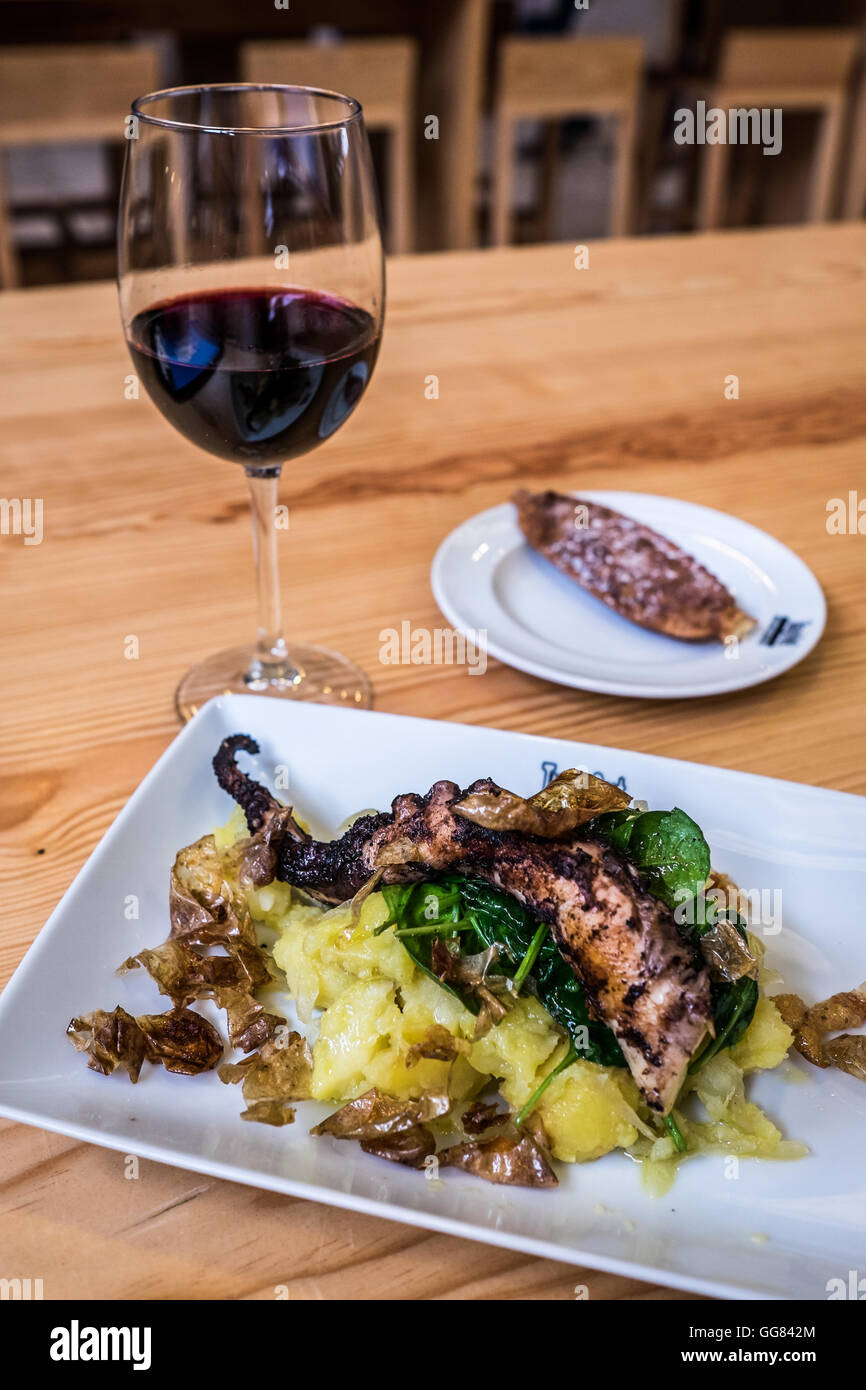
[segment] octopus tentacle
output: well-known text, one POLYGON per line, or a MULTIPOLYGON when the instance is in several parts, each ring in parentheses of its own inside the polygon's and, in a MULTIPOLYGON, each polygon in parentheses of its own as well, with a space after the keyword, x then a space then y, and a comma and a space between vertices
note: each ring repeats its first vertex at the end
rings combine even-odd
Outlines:
MULTIPOLYGON (((281 881, 288 882, 325 902, 337 904, 352 898, 372 877, 378 866, 366 864, 364 853, 373 835, 393 824, 393 816, 386 813, 375 813, 358 818, 339 840, 320 842, 307 837, 303 844, 282 839, 277 850, 277 876, 281 881)), ((385 883, 412 877, 412 871, 394 871, 384 873, 385 883)))
POLYGON ((250 735, 238 733, 224 739, 213 759, 213 767, 219 785, 243 808, 251 834, 257 832, 274 813, 280 809, 280 804, 266 788, 241 770, 236 764, 235 755, 238 749, 253 754, 259 753, 259 745, 250 735))

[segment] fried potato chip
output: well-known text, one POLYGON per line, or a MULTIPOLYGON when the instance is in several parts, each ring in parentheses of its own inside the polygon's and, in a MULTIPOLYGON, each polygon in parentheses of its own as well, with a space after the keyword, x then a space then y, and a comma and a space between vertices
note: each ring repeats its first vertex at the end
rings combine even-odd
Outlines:
POLYGON ((423 1059, 446 1061, 452 1061, 460 1054, 468 1054, 471 1050, 471 1043, 466 1039, 458 1037, 442 1024, 433 1024, 425 1033, 421 1041, 410 1046, 406 1054, 406 1067, 411 1068, 423 1059))
POLYGON ((509 1121, 510 1117, 508 1110, 500 1110, 495 1102, 489 1103, 478 1101, 470 1105, 464 1112, 461 1118, 461 1125, 465 1133, 474 1137, 492 1127, 509 1121))
POLYGON ((709 969, 711 980, 732 983, 744 977, 758 979, 759 962, 749 949, 749 945, 732 921, 720 916, 715 922, 700 938, 700 950, 709 969))
POLYGON ((623 810, 630 805, 632 798, 627 792, 587 772, 570 769, 559 774, 544 788, 527 799, 503 788, 493 792, 472 792, 453 806, 454 812, 486 828, 501 831, 515 831, 547 838, 559 838, 602 813, 623 810))
POLYGON ((244 1099, 249 1103, 266 1100, 295 1101, 309 1099, 312 1073, 312 1056, 307 1040, 295 1031, 284 1031, 266 1041, 259 1051, 236 1063, 225 1063, 219 1068, 218 1075, 225 1084, 234 1084, 241 1080, 244 1099))
POLYGON ((227 1062, 220 1065, 217 1071, 219 1078, 224 1084, 230 1085, 235 1084, 243 1079, 252 1066, 255 1060, 255 1056, 248 1056, 237 1062, 227 1062))
POLYGON ((226 876, 223 859, 211 834, 180 850, 176 857, 170 876, 169 909, 172 937, 178 937, 197 945, 224 944, 228 941, 242 939, 252 946, 256 944, 254 929, 247 913, 237 913, 232 888, 226 876))
POLYGON ((66 1031, 76 1049, 87 1054, 89 1068, 109 1076, 119 1067, 126 1070, 133 1084, 138 1081, 146 1050, 146 1039, 135 1019, 119 1005, 111 1012, 96 1010, 71 1020, 66 1031))
POLYGON ((447 1114, 453 1103, 448 1095, 427 1095, 419 1099, 399 1099, 387 1096, 375 1087, 349 1102, 312 1129, 313 1135, 373 1142, 414 1128, 419 1125, 447 1114))
POLYGON ((772 1001, 794 1034, 794 1048, 812 1064, 823 1069, 834 1066, 861 1080, 866 1080, 866 1036, 847 1034, 828 1040, 827 1034, 866 1023, 866 984, 861 984, 856 990, 837 993, 809 1007, 795 994, 785 993, 772 996, 772 1001))
POLYGON ((778 1010, 784 1022, 796 1033, 801 1027, 806 1017, 808 1010, 806 1005, 800 997, 791 993, 782 993, 772 996, 772 1001, 778 1010))
POLYGON ((862 1026, 866 1021, 866 988, 861 985, 857 990, 837 993, 811 1007, 808 1011, 808 1024, 822 1032, 836 1031, 846 1028, 862 1026))
POLYGON ((126 1069, 133 1083, 138 1080, 144 1059, 162 1064, 168 1071, 191 1075, 214 1068, 223 1054, 223 1043, 212 1024, 192 1010, 176 1008, 164 1014, 133 1017, 118 1005, 111 1013, 99 1010, 71 1021, 66 1031, 76 1049, 88 1053, 90 1068, 107 1075, 121 1066, 126 1069))
POLYGON ((312 1056, 307 1039, 295 1030, 270 1039, 252 1057, 251 1065, 244 1077, 242 1087, 244 1098, 248 1102, 266 1099, 297 1100, 309 1099, 311 1094, 312 1056))
POLYGON ((265 881, 274 819, 253 837, 239 842, 222 856, 211 834, 180 851, 172 868, 170 892, 171 936, 158 947, 140 951, 123 962, 117 973, 121 975, 140 966, 147 970, 159 988, 179 1009, 198 999, 213 998, 226 1011, 231 1045, 248 1052, 266 1042, 285 1019, 267 1012, 253 992, 273 979, 267 954, 257 941, 255 929, 244 902, 235 898, 232 878, 253 885, 265 881), (195 947, 220 948, 225 954, 201 954, 195 947))
POLYGON ((378 1157, 414 1168, 423 1168, 426 1159, 435 1153, 436 1144, 432 1132, 423 1125, 416 1125, 408 1129, 373 1140, 361 1140, 361 1147, 363 1151, 378 1157))
POLYGON ((245 1121, 263 1123, 277 1127, 292 1123, 295 1119, 295 1108, 286 1101, 274 1099, 257 1101, 241 1112, 240 1118, 245 1121))
POLYGON ((260 829, 253 835, 235 842, 224 855, 224 864, 229 875, 242 889, 259 888, 272 882, 276 875, 277 857, 273 842, 290 831, 295 832, 297 825, 291 807, 280 806, 269 815, 260 829))
POLYGON ((249 988, 231 987, 214 991, 214 997, 219 1007, 225 1010, 229 1033, 229 1040, 232 1046, 248 1054, 260 1047, 275 1035, 277 1029, 287 1021, 283 1016, 268 1012, 263 1004, 253 996, 249 988))
POLYGON ((457 1144, 441 1151, 438 1155, 440 1166, 458 1168, 491 1183, 539 1188, 550 1188, 559 1184, 546 1151, 533 1134, 525 1133, 506 1135, 484 1140, 473 1140, 457 1144))
POLYGON ((866 1081, 866 1035, 855 1035, 844 1033, 826 1043, 824 1049, 833 1066, 862 1081, 866 1081))
POLYGON ((470 956, 462 956, 453 942, 436 938, 431 948, 431 969, 440 980, 460 992, 470 992, 482 1003, 476 1020, 475 1039, 483 1036, 508 1013, 514 1002, 507 977, 490 973, 491 967, 499 957, 500 947, 496 942, 483 952, 470 956))
POLYGON ((145 969, 157 985, 160 993, 169 997, 176 1006, 182 1007, 199 998, 209 997, 217 986, 228 986, 237 982, 239 970, 237 962, 229 956, 200 956, 183 940, 170 938, 158 947, 143 949, 123 962, 115 973, 120 976, 140 967, 145 969))
POLYGON ((224 1045, 217 1031, 210 1022, 192 1010, 177 1008, 163 1014, 139 1016, 135 1021, 145 1037, 146 1055, 149 1061, 162 1063, 167 1071, 185 1075, 194 1075, 215 1068, 223 1055, 224 1045))

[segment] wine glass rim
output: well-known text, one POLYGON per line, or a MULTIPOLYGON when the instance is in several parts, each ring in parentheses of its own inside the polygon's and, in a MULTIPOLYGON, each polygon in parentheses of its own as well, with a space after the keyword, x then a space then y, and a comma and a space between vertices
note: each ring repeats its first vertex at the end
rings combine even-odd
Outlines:
POLYGON ((132 114, 147 124, 173 130, 206 133, 257 135, 267 136, 309 134, 340 128, 359 120, 363 113, 361 104, 357 99, 329 89, 292 84, 235 82, 231 83, 195 84, 157 90, 134 99, 131 105, 132 114), (157 100, 205 92, 280 92, 328 98, 343 104, 347 109, 347 114, 330 120, 282 125, 244 126, 222 123, 213 124, 209 123, 184 121, 149 114, 142 108, 157 100))

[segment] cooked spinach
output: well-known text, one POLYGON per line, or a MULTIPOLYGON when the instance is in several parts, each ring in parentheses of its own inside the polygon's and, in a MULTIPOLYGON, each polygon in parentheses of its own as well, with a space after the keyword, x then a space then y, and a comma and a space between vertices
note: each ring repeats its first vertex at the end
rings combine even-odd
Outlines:
POLYGON ((383 892, 390 913, 378 932, 391 926, 419 967, 458 997, 476 1015, 479 1011, 479 999, 469 991, 460 992, 443 982, 431 967, 434 940, 459 942, 461 956, 477 955, 495 944, 501 949, 494 971, 512 978, 518 988, 534 994, 569 1035, 581 1056, 604 1065, 626 1066, 614 1034, 603 1024, 591 1019, 584 989, 562 957, 549 932, 515 898, 478 879, 449 874, 438 880, 384 887, 383 892))
POLYGON ((671 811, 629 811, 608 813, 591 821, 586 828, 588 833, 596 833, 609 841, 613 848, 624 854, 638 870, 648 891, 672 909, 701 893, 710 871, 710 850, 700 827, 682 809, 674 807, 671 811))
POLYGON ((392 926, 403 945, 419 968, 456 997, 476 1016, 480 1010, 480 999, 469 991, 459 992, 441 978, 432 967, 432 954, 435 941, 460 941, 461 954, 474 954, 479 949, 475 924, 460 917, 461 899, 459 892, 442 882, 427 881, 403 885, 387 885, 382 890, 390 915, 376 930, 377 935, 392 926))
MULTIPOLYGON (((723 1049, 732 1047, 739 1041, 752 1021, 759 997, 759 985, 752 977, 744 976, 734 983, 720 982, 711 984, 711 999, 715 1036, 691 1062, 689 1070, 692 1074, 723 1049)), ((748 935, 746 927, 742 920, 733 914, 727 914, 743 937, 747 939, 748 935)), ((694 930, 699 936, 707 927, 698 925, 694 930)))
POLYGON ((664 1125, 673 1141, 676 1150, 681 1154, 686 1152, 688 1148, 688 1144, 680 1129, 673 1113, 669 1113, 664 1119, 664 1125))

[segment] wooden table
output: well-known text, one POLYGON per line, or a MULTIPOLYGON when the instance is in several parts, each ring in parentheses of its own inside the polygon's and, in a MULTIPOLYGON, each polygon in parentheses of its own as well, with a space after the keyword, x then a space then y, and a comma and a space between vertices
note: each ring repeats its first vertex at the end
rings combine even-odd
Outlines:
MULTIPOLYGON (((574 270, 571 246, 409 258, 391 265, 388 327, 373 386, 353 420, 318 454, 286 471, 282 492, 292 518, 284 543, 283 584, 291 633, 343 649, 372 672, 378 708, 601 742, 865 793, 866 535, 828 535, 826 501, 865 487, 866 241, 862 224, 830 227, 593 245, 588 270, 574 270), (828 593, 829 623, 823 643, 804 663, 773 683, 734 696, 678 703, 619 699, 558 688, 492 662, 483 678, 449 667, 381 666, 379 633, 385 627, 441 625, 427 582, 433 550, 455 524, 527 483, 665 492, 735 512, 796 548, 828 593), (724 399, 724 380, 739 376, 739 400, 724 399), (428 375, 439 376, 439 399, 424 398, 428 375)), ((125 357, 112 285, 13 292, 0 298, 3 494, 44 498, 44 542, 25 548, 21 536, 0 536, 3 642, 0 980, 5 980, 82 863, 177 728, 172 701, 176 680, 192 659, 249 637, 254 620, 249 528, 242 476, 228 464, 208 460, 174 434, 148 401, 124 399, 125 357), (125 638, 139 637, 139 660, 124 659, 125 638)), ((575 1284, 588 1283, 591 1297, 668 1298, 658 1289, 144 1163, 139 1181, 125 1181, 122 1156, 0 1120, 0 1272, 42 1275, 46 1297, 272 1298, 279 1283, 295 1298, 571 1298, 575 1284)))

